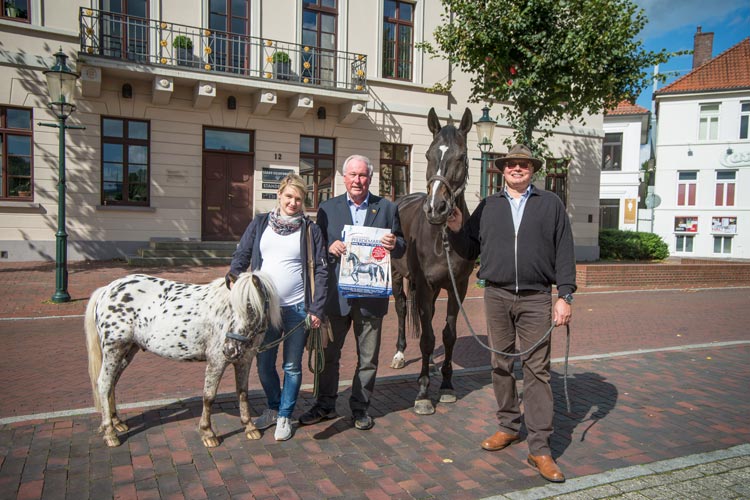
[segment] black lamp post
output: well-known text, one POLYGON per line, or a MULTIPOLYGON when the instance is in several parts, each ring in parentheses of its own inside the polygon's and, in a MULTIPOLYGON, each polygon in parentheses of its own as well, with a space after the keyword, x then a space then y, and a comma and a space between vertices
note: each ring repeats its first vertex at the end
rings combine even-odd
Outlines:
POLYGON ((489 117, 489 107, 485 105, 482 109, 482 115, 479 120, 475 123, 478 139, 478 147, 482 153, 481 160, 480 194, 480 198, 483 199, 487 196, 487 164, 489 160, 489 151, 493 149, 492 140, 497 122, 489 117))
POLYGON ((67 57, 60 48, 55 55, 55 65, 44 73, 47 79, 47 84, 50 100, 48 106, 58 118, 58 123, 38 123, 42 126, 59 128, 59 162, 58 185, 58 226, 56 234, 56 290, 51 299, 54 303, 70 302, 70 296, 67 289, 68 280, 67 263, 67 234, 65 228, 65 199, 66 187, 65 164, 65 129, 81 129, 85 127, 65 125, 65 121, 76 108, 72 103, 76 82, 80 75, 69 68, 66 63, 67 57))

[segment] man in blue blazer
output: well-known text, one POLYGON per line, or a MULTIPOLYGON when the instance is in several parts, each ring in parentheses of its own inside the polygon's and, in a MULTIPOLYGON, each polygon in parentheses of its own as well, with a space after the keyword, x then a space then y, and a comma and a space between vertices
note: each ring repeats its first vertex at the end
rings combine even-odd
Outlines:
POLYGON ((330 321, 333 339, 325 349, 325 367, 319 378, 319 394, 315 405, 299 418, 300 425, 308 425, 338 417, 335 407, 338 390, 341 352, 347 333, 352 325, 357 343, 358 361, 354 376, 349 403, 355 427, 361 430, 371 429, 374 423, 368 411, 375 383, 380 346, 382 321, 388 309, 389 298, 363 298, 345 299, 338 291, 338 280, 341 257, 347 250, 342 238, 342 232, 346 224, 391 229, 381 240, 383 247, 390 252, 393 258, 402 257, 406 248, 396 204, 369 192, 374 167, 368 158, 360 155, 353 155, 346 159, 342 168, 342 172, 346 193, 328 200, 320 205, 316 222, 320 227, 327 242, 329 256, 328 292, 325 312, 330 321))

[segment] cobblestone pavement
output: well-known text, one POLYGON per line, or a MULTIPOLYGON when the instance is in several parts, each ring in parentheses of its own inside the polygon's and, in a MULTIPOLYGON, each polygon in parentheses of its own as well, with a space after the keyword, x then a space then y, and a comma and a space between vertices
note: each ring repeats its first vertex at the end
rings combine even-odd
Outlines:
MULTIPOLYGON (((378 382, 371 410, 376 426, 366 433, 353 428, 348 408, 349 380, 342 380, 338 419, 296 429, 291 441, 276 442, 271 431, 255 442, 244 438, 230 376, 225 377, 213 419, 222 444, 210 450, 203 446, 197 433, 203 364, 170 362, 146 353, 139 353, 118 384, 118 401, 130 428, 119 448, 107 448, 96 431, 100 420, 93 412, 86 366, 81 317, 87 296, 96 287, 136 270, 117 263, 82 264, 70 268, 71 304, 56 305, 45 302, 54 290, 54 269, 51 265, 0 264, 0 341, 0 381, 0 498, 486 498, 749 498, 750 427, 748 390, 750 351, 748 287, 641 291, 599 289, 579 290, 574 306, 568 384, 572 408, 566 411, 563 384, 565 335, 556 332, 553 341, 553 389, 556 396, 555 434, 552 439, 553 453, 569 481, 549 485, 525 463, 527 450, 524 442, 494 454, 479 449, 479 442, 496 430, 487 353, 472 339, 462 318, 454 361, 457 403, 437 405, 437 414, 425 417, 412 413, 419 363, 417 340, 411 338, 404 371, 388 368, 395 343, 395 312, 386 316, 378 382)), ((189 282, 204 283, 223 275, 225 268, 147 269, 148 273, 189 282)), ((479 338, 485 340, 481 289, 472 287, 465 307, 479 338)), ((257 416, 266 405, 253 369, 250 386, 251 411, 257 416)), ((312 404, 310 373, 305 373, 296 417, 312 404)), ((348 379, 353 371, 354 347, 348 340, 341 377, 348 379)), ((439 300, 434 326, 440 332, 446 304, 439 300)), ((438 376, 433 382, 433 397, 437 399, 438 376)), ((438 347, 436 361, 442 362, 442 347, 438 347)))

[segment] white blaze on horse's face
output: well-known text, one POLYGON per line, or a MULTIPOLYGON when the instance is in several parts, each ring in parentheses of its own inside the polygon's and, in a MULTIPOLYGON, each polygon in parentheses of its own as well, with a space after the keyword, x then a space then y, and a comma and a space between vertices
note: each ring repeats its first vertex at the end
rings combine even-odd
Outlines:
MULTIPOLYGON (((442 176, 442 165, 445 157, 445 153, 450 149, 447 145, 441 145, 437 148, 440 150, 441 154, 436 175, 438 176, 442 176)), ((439 185, 441 181, 435 180, 432 186, 432 193, 430 202, 430 206, 433 211, 435 210, 435 198, 439 185)))

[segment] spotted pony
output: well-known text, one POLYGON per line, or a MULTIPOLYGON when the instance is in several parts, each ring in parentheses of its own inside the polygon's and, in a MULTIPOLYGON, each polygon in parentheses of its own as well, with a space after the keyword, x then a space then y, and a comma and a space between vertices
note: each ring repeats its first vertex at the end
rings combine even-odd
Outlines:
POLYGON ((115 431, 124 432, 129 428, 117 415, 115 400, 115 387, 118 379, 140 348, 166 358, 187 361, 207 361, 203 395, 203 410, 198 429, 205 447, 217 446, 219 441, 211 426, 210 411, 222 376, 228 364, 234 365, 241 421, 248 439, 260 439, 260 433, 251 422, 247 395, 249 371, 269 323, 278 327, 281 323, 278 295, 268 276, 260 272, 241 274, 229 291, 222 277, 206 285, 185 284, 142 274, 129 275, 96 290, 90 298, 85 315, 85 327, 90 377, 95 405, 102 414, 101 432, 107 445, 113 448, 121 443, 115 431))

